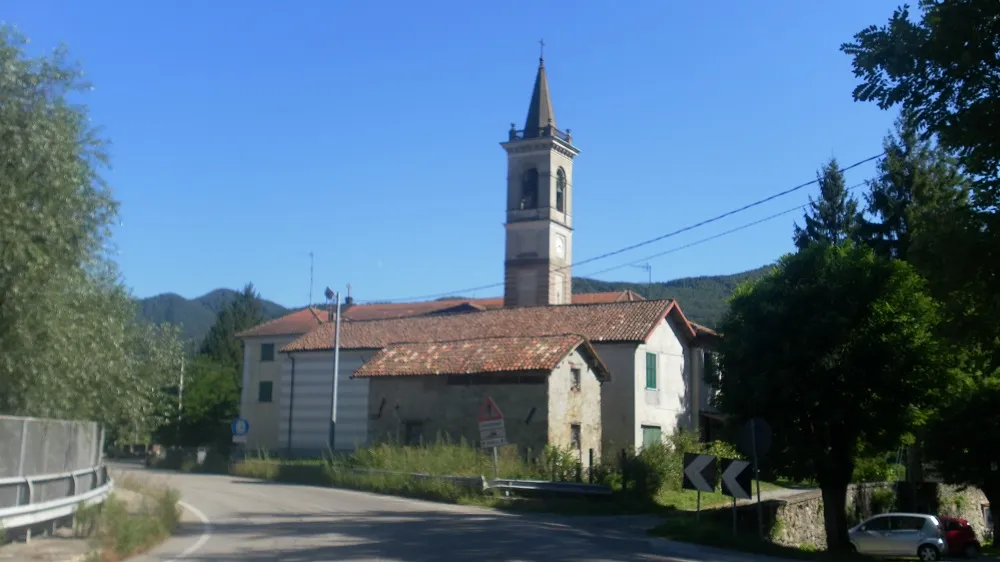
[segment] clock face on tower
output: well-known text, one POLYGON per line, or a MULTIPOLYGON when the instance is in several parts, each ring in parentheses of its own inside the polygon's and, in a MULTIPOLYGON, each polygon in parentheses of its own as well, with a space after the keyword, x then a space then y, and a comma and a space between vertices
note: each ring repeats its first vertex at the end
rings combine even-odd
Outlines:
POLYGON ((557 235, 555 241, 555 254, 558 258, 563 259, 565 258, 565 239, 562 235, 557 235))

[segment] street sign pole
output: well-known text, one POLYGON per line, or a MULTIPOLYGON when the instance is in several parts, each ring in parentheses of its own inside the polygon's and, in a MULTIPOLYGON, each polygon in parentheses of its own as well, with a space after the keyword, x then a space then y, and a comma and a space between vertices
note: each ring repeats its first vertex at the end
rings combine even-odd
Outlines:
POLYGON ((701 491, 699 490, 697 491, 696 508, 696 521, 700 523, 701 494, 701 491))
POLYGON ((759 470, 757 446, 756 419, 751 419, 751 427, 753 458, 753 468, 756 481, 757 503, 757 513, 759 537, 763 538, 764 534, 763 527, 763 515, 760 494, 760 477, 759 470))
POLYGON ((492 450, 493 454, 493 458, 494 474, 495 479, 499 479, 499 472, 498 470, 499 466, 498 455, 498 448, 493 446, 492 450))
POLYGON ((480 447, 492 449, 492 453, 494 469, 494 478, 499 479, 499 466, 498 449, 506 444, 506 435, 503 414, 492 399, 488 397, 481 406, 478 421, 480 433, 480 447))

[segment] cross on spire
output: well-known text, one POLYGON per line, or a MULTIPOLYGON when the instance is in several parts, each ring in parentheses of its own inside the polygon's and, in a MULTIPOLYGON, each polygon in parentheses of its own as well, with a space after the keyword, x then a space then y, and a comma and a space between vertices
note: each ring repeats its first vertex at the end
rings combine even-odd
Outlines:
POLYGON ((539 41, 540 47, 540 60, 544 60, 544 48, 545 46, 544 39, 540 39, 539 41))

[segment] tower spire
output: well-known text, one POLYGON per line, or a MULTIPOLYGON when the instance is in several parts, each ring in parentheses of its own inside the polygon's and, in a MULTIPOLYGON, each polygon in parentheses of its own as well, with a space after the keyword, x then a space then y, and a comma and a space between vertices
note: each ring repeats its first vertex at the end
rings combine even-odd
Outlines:
POLYGON ((541 53, 539 59, 539 65, 526 120, 523 134, 524 138, 534 138, 547 135, 547 127, 557 128, 548 86, 544 63, 544 40, 540 40, 541 53))

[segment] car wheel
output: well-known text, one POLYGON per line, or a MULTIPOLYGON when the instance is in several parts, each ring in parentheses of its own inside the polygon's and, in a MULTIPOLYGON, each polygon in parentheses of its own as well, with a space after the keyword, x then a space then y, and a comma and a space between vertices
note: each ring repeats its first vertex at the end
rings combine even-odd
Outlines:
POLYGON ((974 543, 969 543, 963 550, 963 556, 966 558, 977 558, 979 555, 979 550, 978 546, 974 543))
POLYGON ((940 560, 940 552, 934 547, 930 545, 924 545, 918 548, 917 554, 920 560, 927 561, 935 561, 940 560))

